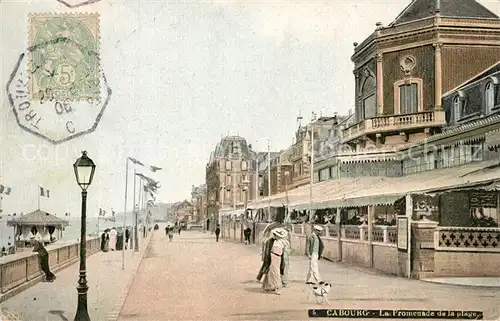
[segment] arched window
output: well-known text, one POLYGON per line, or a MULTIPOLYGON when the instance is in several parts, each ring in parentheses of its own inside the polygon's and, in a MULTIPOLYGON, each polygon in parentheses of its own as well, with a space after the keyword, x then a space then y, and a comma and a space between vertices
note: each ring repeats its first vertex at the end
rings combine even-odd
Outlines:
POLYGON ((374 77, 369 74, 365 79, 362 88, 362 97, 363 115, 364 119, 369 119, 375 117, 377 113, 376 98, 375 94, 376 86, 376 81, 374 77))
POLYGON ((461 97, 457 95, 454 99, 453 102, 453 110, 454 120, 455 122, 459 121, 463 114, 462 111, 462 102, 460 98, 461 97))
POLYGON ((494 98, 495 96, 493 82, 492 83, 491 81, 487 83, 485 87, 485 99, 486 111, 491 111, 494 107, 495 103, 494 98))

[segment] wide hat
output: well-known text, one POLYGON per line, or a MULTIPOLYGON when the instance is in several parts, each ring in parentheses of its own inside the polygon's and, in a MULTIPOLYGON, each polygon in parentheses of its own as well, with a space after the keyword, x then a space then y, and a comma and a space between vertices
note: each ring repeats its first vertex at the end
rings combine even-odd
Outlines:
POLYGON ((314 225, 314 227, 313 228, 318 231, 322 231, 323 229, 324 228, 318 225, 314 225))
POLYGON ((286 231, 282 229, 274 229, 273 231, 272 229, 272 234, 278 237, 283 238, 286 236, 286 231))

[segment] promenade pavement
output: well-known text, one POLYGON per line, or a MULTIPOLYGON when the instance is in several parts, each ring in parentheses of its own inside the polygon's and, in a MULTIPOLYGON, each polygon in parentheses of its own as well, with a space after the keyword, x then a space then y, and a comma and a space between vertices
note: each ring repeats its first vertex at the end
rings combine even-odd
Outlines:
MULTIPOLYGON (((307 320, 307 309, 322 308, 313 299, 307 300, 308 289, 304 283, 307 270, 307 259, 303 256, 291 256, 290 287, 284 289, 281 296, 262 292, 261 284, 254 280, 261 263, 259 247, 228 241, 215 242, 215 237, 210 233, 184 232, 170 243, 164 233, 156 233, 150 242, 119 316, 119 321, 214 320, 307 320)), ((319 266, 323 278, 334 284, 329 296, 332 308, 355 309, 411 309, 444 310, 477 310, 485 312, 485 320, 498 320, 500 301, 500 290, 493 288, 480 288, 438 284, 383 275, 371 271, 321 260, 319 266)))
MULTIPOLYGON (((88 309, 91 320, 107 321, 116 320, 126 295, 126 291, 129 289, 145 250, 152 233, 148 237, 139 241, 140 251, 136 252, 130 249, 125 252, 125 270, 122 270, 122 251, 98 252, 88 257, 86 262, 88 289, 88 309)), ((74 320, 77 304, 77 288, 79 266, 78 262, 56 273, 57 279, 52 283, 41 282, 12 297, 1 304, 1 309, 19 317, 22 321, 57 321, 74 320)))

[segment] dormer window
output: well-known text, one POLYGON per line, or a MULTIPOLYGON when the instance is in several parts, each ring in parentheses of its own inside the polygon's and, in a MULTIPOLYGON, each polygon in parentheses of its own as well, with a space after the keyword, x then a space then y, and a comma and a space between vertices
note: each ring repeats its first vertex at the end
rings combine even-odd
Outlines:
POLYGON ((233 142, 232 145, 232 154, 233 154, 237 155, 239 151, 239 148, 238 143, 233 142))
POLYGON ((494 85, 492 81, 491 81, 486 84, 485 89, 484 95, 485 101, 486 111, 489 112, 494 108, 495 104, 495 94, 494 85))
POLYGON ((463 114, 463 101, 459 95, 457 95, 453 100, 453 109, 454 121, 457 122, 462 118, 463 114))

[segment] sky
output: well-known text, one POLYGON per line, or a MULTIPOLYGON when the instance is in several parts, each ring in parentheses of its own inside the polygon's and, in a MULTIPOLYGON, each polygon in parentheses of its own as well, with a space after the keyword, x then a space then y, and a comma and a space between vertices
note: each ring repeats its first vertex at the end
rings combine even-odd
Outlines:
MULTIPOLYGON (((88 216, 96 216, 99 208, 120 212, 124 211, 126 159, 132 157, 146 164, 162 167, 162 171, 151 173, 146 169, 136 169, 161 182, 157 202, 172 202, 191 198, 191 186, 205 183, 205 166, 211 151, 224 135, 238 135, 243 137, 257 150, 266 152, 268 139, 273 152, 287 148, 292 142, 299 114, 308 122, 313 111, 319 115, 346 114, 354 107, 354 82, 352 61, 353 42, 361 42, 374 31, 377 21, 387 25, 409 4, 410 0, 376 1, 144 1, 102 1, 72 10, 54 0, 34 1, 0 1, 0 42, 2 47, 0 70, 2 89, 0 93, 0 184, 13 188, 10 196, 4 196, 2 204, 4 213, 27 213, 37 209, 39 186, 50 190, 50 198, 40 198, 41 209, 59 215, 68 212, 73 216, 80 216, 80 190, 76 183, 72 165, 84 149, 97 165, 94 181, 88 191, 88 216), (28 46, 28 13, 58 13, 92 12, 100 14, 100 59, 112 96, 94 132, 58 145, 54 145, 26 131, 18 125, 4 89, 19 57, 28 46)), ((478 1, 494 12, 500 15, 500 0, 478 1)), ((132 208, 132 174, 129 174, 127 210, 132 208)))

